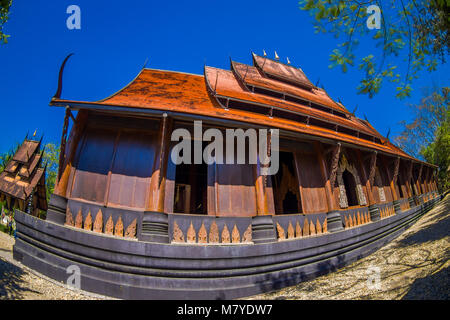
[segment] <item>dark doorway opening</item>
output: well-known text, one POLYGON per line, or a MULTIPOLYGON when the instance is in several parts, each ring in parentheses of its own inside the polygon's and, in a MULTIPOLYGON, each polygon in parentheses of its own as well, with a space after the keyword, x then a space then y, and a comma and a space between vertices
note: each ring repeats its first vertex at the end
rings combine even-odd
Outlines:
POLYGON ((298 180, 295 169, 293 153, 289 152, 279 152, 279 169, 277 173, 271 177, 274 198, 275 212, 277 214, 289 214, 302 213, 301 199, 298 180))
MULTIPOLYGON (((195 214, 207 214, 207 188, 208 166, 202 159, 201 164, 194 164, 193 152, 191 155, 191 164, 187 164, 183 163, 176 166, 175 173, 174 207, 173 211, 174 213, 195 214)), ((193 147, 193 142, 191 146, 193 147)))
POLYGON ((344 183, 346 194, 347 196, 348 206, 354 206, 359 205, 359 204, 356 192, 356 184, 355 179, 351 173, 347 170, 345 170, 342 175, 344 183))

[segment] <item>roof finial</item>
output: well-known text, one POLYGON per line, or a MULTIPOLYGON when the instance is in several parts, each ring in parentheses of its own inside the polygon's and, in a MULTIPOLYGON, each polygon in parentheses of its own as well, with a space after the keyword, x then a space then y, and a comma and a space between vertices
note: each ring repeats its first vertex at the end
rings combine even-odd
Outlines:
POLYGON ((267 55, 267 54, 263 48, 263 56, 266 57, 267 55))
POLYGON ((62 88, 63 76, 63 72, 65 65, 67 61, 73 54, 74 53, 70 53, 64 60, 61 66, 59 73, 58 83, 58 87, 56 92, 53 98, 55 98, 59 99, 61 96, 62 88))
POLYGON ((275 52, 275 58, 278 62, 279 58, 279 57, 276 51, 275 52))
POLYGON ((36 135, 37 129, 36 129, 33 134, 33 137, 37 136, 36 135))
POLYGON ((142 68, 143 69, 145 69, 147 65, 149 59, 147 57, 142 68))
POLYGON ((287 58, 287 64, 291 64, 291 63, 288 57, 287 58))

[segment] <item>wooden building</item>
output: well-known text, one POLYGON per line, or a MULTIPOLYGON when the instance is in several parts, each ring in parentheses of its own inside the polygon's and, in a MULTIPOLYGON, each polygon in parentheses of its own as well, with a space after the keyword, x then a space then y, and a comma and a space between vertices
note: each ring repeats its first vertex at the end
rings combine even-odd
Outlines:
POLYGON ((41 151, 41 141, 30 140, 27 135, 23 142, 18 148, 11 160, 7 164, 4 171, 0 175, 0 201, 5 201, 7 209, 19 209, 35 216, 39 216, 39 210, 47 211, 47 205, 45 179, 45 174, 46 168, 42 168, 42 161, 44 150, 41 151))
MULTIPOLYGON (((99 251, 76 248, 78 255, 97 259, 95 263, 87 262, 86 272, 91 276, 87 290, 128 298, 133 297, 205 298, 234 297, 270 290, 277 286, 288 285, 327 271, 367 254, 396 236, 435 204, 439 196, 436 184, 436 167, 412 157, 395 146, 367 121, 358 118, 329 96, 324 89, 314 86, 301 69, 253 53, 253 66, 231 61, 229 71, 205 66, 203 75, 144 68, 128 85, 109 97, 99 101, 80 101, 61 98, 63 64, 57 93, 49 105, 66 108, 58 181, 51 199, 46 222, 32 222, 29 217, 22 217, 18 225, 33 225, 39 234, 50 225, 58 225, 68 242, 78 241, 86 244, 95 240, 99 251), (226 129, 279 129, 279 149, 279 170, 274 176, 261 175, 261 164, 175 164, 170 156, 176 143, 170 139, 174 130, 181 128, 195 136, 194 123, 200 119, 204 129, 214 128, 224 133, 226 129), (115 271, 129 273, 129 284, 124 284, 118 277, 103 270, 108 262, 115 271), (101 255, 114 244, 117 255, 101 255), (136 252, 148 252, 154 258, 145 260, 136 252), (124 285, 130 287, 123 292, 116 288, 124 285), (147 268, 142 276, 136 268, 147 268), (70 120, 74 123, 69 135, 68 128, 70 120), (171 280, 158 279, 162 274, 171 280), (132 256, 128 262, 124 261, 126 255, 132 256), (155 273, 154 268, 160 268, 162 273, 155 273)), ((19 241, 15 248, 22 261, 36 262, 34 255, 24 242, 19 241)), ((45 263, 37 263, 36 268, 57 279, 62 277, 62 270, 49 268, 45 263)), ((72 260, 55 249, 63 266, 72 260)), ((63 248, 55 244, 61 251, 69 250, 70 244, 63 248)))

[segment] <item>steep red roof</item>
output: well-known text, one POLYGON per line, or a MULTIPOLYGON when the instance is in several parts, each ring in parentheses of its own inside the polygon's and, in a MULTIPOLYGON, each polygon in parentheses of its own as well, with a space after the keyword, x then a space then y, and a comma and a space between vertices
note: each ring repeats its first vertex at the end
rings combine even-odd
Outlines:
MULTIPOLYGON (((97 108, 101 110, 105 107, 126 107, 129 111, 133 109, 138 113, 146 109, 173 112, 238 121, 303 133, 345 142, 370 148, 411 159, 413 158, 397 148, 392 147, 370 124, 353 116, 341 105, 333 101, 324 90, 313 87, 309 89, 294 82, 303 81, 306 85, 309 81, 301 70, 285 65, 277 67, 277 63, 268 59, 260 68, 232 62, 232 72, 205 66, 204 76, 178 72, 148 69, 143 69, 132 82, 108 98, 94 102, 63 99, 54 97, 50 104, 56 106, 71 106, 75 108, 97 108), (312 102, 308 106, 303 103, 257 92, 251 92, 248 86, 257 86, 312 102), (225 107, 223 102, 231 99, 242 104, 246 104, 244 108, 225 107), (281 80, 282 76, 287 76, 292 73, 296 81, 289 83, 281 80), (266 72, 277 73, 277 77, 267 77, 266 72), (273 115, 269 114, 270 109, 276 109, 273 115)), ((255 64, 261 64, 261 57, 254 55, 255 64)))
POLYGON ((290 83, 296 84, 302 87, 311 89, 315 87, 309 80, 301 69, 293 67, 294 66, 284 64, 280 62, 274 61, 268 58, 259 56, 253 53, 254 65, 266 74, 272 76, 290 83))

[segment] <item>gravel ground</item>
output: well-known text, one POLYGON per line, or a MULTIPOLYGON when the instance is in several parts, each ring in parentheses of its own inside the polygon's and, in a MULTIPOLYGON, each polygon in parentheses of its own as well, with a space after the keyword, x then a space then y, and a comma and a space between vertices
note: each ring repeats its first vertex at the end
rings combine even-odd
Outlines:
MULTIPOLYGON (((337 271, 321 277, 270 293, 261 294, 247 299, 443 299, 448 300, 450 291, 449 272, 450 240, 449 236, 450 224, 450 194, 438 206, 424 216, 402 235, 371 255, 337 271), (368 281, 368 270, 374 271, 377 267, 379 271, 379 287, 368 281)), ((73 290, 64 285, 37 273, 19 263, 12 258, 12 247, 15 239, 0 231, 0 299, 26 299, 71 300, 112 299, 111 298, 73 290)))
POLYGON ((293 300, 302 299, 335 299, 339 300, 360 299, 374 299, 381 300, 394 299, 417 300, 427 299, 448 300, 450 296, 449 266, 450 248, 450 194, 431 211, 426 214, 400 236, 381 249, 366 257, 337 271, 300 284, 273 292, 261 294, 247 299, 288 299, 293 300), (375 268, 379 268, 379 287, 373 281, 375 268))

